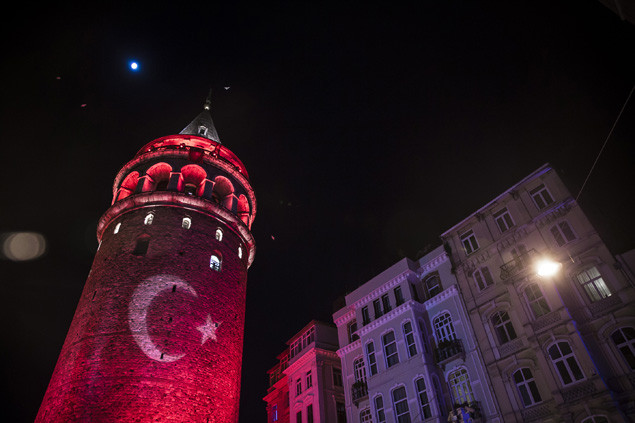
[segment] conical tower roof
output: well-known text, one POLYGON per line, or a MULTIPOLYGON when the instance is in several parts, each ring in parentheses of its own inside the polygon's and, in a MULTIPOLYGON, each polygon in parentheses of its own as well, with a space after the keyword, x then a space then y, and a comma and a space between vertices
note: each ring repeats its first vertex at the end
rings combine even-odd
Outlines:
POLYGON ((204 110, 181 131, 180 134, 187 135, 193 135, 206 138, 218 143, 221 143, 210 113, 211 97, 211 90, 204 106, 204 110))

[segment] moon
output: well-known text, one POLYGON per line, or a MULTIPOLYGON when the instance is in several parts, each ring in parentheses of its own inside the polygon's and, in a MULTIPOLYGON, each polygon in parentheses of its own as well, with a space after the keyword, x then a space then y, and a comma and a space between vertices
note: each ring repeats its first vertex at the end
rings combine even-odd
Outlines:
POLYGON ((157 275, 148 278, 138 285, 132 297, 129 307, 129 325, 134 339, 141 350, 150 358, 156 361, 165 362, 172 362, 181 359, 185 354, 172 355, 162 352, 151 339, 148 331, 146 319, 148 313, 148 309, 155 297, 164 291, 177 289, 186 291, 194 297, 198 297, 197 293, 191 286, 181 279, 176 276, 170 275, 157 275))

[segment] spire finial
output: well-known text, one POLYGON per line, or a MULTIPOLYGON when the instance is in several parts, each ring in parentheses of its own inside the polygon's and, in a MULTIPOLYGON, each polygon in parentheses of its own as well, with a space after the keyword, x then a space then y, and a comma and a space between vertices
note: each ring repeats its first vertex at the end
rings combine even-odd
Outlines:
POLYGON ((207 98, 204 105, 204 109, 206 110, 210 110, 211 103, 212 89, 210 88, 207 98))

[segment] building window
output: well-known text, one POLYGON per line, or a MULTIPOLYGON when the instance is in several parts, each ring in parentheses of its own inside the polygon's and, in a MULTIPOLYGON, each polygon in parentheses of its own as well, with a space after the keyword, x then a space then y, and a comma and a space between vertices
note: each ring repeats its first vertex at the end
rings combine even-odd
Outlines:
POLYGON ((355 382, 366 382, 366 370, 363 359, 362 357, 359 357, 354 360, 353 365, 354 374, 355 382))
POLYGON ((278 420, 278 407, 277 405, 273 405, 271 411, 271 421, 273 422, 277 422, 278 420))
POLYGON ((551 311, 549 306, 541 291, 540 287, 536 283, 528 285, 525 290, 525 294, 530 308, 535 318, 545 315, 551 311))
POLYGON ((303 423, 302 420, 302 412, 301 410, 296 413, 296 423, 303 423))
POLYGON ((243 255, 243 250, 241 246, 238 246, 238 251, 237 249, 239 259, 242 259, 243 255))
POLYGON ((396 302, 396 306, 399 306, 405 302, 402 291, 400 286, 398 286, 393 289, 394 293, 396 302))
POLYGON ((442 292, 442 288, 441 281, 437 273, 426 278, 424 282, 428 297, 430 299, 442 292))
POLYGON ((561 247, 577 238, 574 233, 567 221, 563 221, 555 225, 550 228, 550 231, 555 240, 557 244, 561 247))
POLYGON ((504 344, 517 337, 512 323, 508 314, 506 311, 499 311, 493 315, 491 320, 498 338, 499 344, 504 344))
POLYGON ((609 423, 609 421, 607 417, 603 415, 593 415, 595 416, 590 416, 584 419, 581 423, 609 423))
POLYGON ((479 249, 479 246, 475 236, 472 230, 470 230, 464 234, 460 236, 461 241, 467 255, 472 253, 479 249))
POLYGON ((373 301, 373 305, 375 318, 376 319, 382 316, 383 314, 382 307, 381 309, 381 304, 379 299, 377 299, 373 301))
POLYGON ((490 271, 487 266, 485 266, 480 268, 476 269, 472 275, 479 289, 479 290, 483 290, 492 285, 493 285, 493 279, 490 271))
POLYGON ((332 368, 333 384, 336 387, 342 387, 342 373, 340 368, 334 367, 332 368))
POLYGON ((210 258, 210 267, 212 270, 219 271, 221 270, 221 260, 219 256, 215 254, 212 254, 210 258))
POLYGON ((433 323, 438 344, 444 341, 451 341, 457 338, 456 337, 451 318, 450 314, 446 312, 440 316, 434 319, 433 323))
POLYGON ((369 408, 366 408, 360 412, 360 423, 372 423, 372 417, 371 412, 369 408))
POLYGON ((118 233, 121 227, 121 222, 116 225, 114 230, 113 233, 116 234, 118 233))
POLYGON ((378 373, 374 345, 372 341, 366 344, 366 355, 369 368, 370 375, 372 376, 378 373))
POLYGON ((392 307, 390 303, 390 299, 388 295, 389 294, 385 294, 381 297, 383 309, 384 314, 385 313, 387 313, 392 310, 392 307))
POLYGON ((408 401, 406 392, 405 387, 401 386, 392 391, 393 406, 394 408, 397 423, 411 423, 408 405, 408 401))
POLYGON ((347 327, 349 340, 349 344, 359 339, 359 337, 356 333, 357 329, 357 324, 356 320, 353 320, 353 321, 349 323, 347 327))
POLYGON ((542 209, 548 205, 554 202, 553 198, 547 189, 544 184, 540 184, 540 185, 530 191, 530 194, 538 209, 542 209))
POLYGON ((375 409, 375 414, 377 418, 377 422, 380 423, 386 423, 386 418, 384 409, 383 398, 380 394, 379 396, 375 397, 374 401, 375 409))
POLYGON ((584 379, 584 375, 572 350, 568 342, 562 341, 553 345, 548 349, 548 353, 554 366, 558 373, 562 382, 565 386, 577 381, 584 379))
POLYGON ((593 302, 612 296, 610 291, 596 267, 592 267, 576 275, 579 282, 584 288, 590 300, 593 302))
POLYGON ((631 370, 635 370, 635 329, 632 327, 624 327, 620 328, 612 333, 611 337, 617 348, 620 352, 631 369, 631 370))
POLYGON ((514 226, 514 223, 507 209, 508 208, 503 208, 503 209, 493 214, 493 216, 499 229, 502 234, 514 226))
POLYGON ((184 217, 182 221, 182 228, 185 229, 190 229, 191 225, 191 219, 188 217, 184 217))
POLYGON ((461 368, 451 373, 448 377, 448 382, 453 399, 455 404, 459 404, 470 403, 474 401, 471 386, 469 380, 468 374, 465 368, 461 368))
POLYGON ((382 341, 386 363, 386 368, 389 368, 398 363, 399 363, 399 360, 394 331, 390 331, 382 336, 382 341))
POLYGON ((312 386, 312 373, 310 369, 306 374, 306 389, 311 388, 312 386))
POLYGON ((370 316, 368 306, 365 306, 361 308, 362 320, 364 326, 370 323, 370 316))
POLYGON ((440 414, 444 416, 447 412, 446 404, 444 399, 440 383, 436 375, 433 375, 432 378, 436 401, 438 407, 440 411, 440 414))
POLYGON ((299 396, 302 392, 302 385, 301 380, 299 377, 296 381, 296 396, 299 396))
POLYGON ((145 216, 144 221, 144 225, 150 225, 153 223, 154 215, 153 213, 149 213, 145 216))
POLYGON ((542 401, 540 394, 530 369, 528 368, 521 368, 512 375, 525 408, 532 406, 542 401))
POLYGON ((411 321, 408 321, 403 324, 402 330, 403 328, 404 337, 406 344, 408 352, 408 356, 411 357, 417 354, 417 350, 411 321))
POLYGON ((307 423, 314 423, 313 406, 314 405, 310 404, 307 407, 307 423))
POLYGON ((223 237, 223 231, 219 228, 217 228, 215 232, 215 239, 220 242, 222 241, 223 237))
POLYGON ((146 254, 149 247, 150 237, 147 235, 140 235, 136 240, 135 248, 134 249, 132 253, 134 255, 144 255, 146 254))
POLYGON ((346 423, 346 409, 344 403, 338 402, 336 402, 336 418, 337 422, 335 423, 346 423))
POLYGON ((421 377, 415 380, 415 390, 417 393, 418 400, 420 408, 420 413, 423 418, 431 418, 431 411, 429 402, 428 397, 426 393, 426 388, 424 379, 421 377))

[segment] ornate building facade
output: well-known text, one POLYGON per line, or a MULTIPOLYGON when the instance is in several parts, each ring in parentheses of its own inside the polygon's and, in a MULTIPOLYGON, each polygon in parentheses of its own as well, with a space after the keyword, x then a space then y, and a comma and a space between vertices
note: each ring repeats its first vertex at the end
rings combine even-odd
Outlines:
POLYGON ((120 171, 115 179, 112 204, 99 221, 97 235, 99 246, 69 331, 37 417, 38 422, 107 421, 112 422, 148 421, 234 422, 238 419, 247 273, 255 255, 255 245, 250 229, 256 214, 256 203, 245 166, 229 149, 221 144, 210 115, 208 99, 204 110, 179 134, 160 138, 147 144, 120 171))

